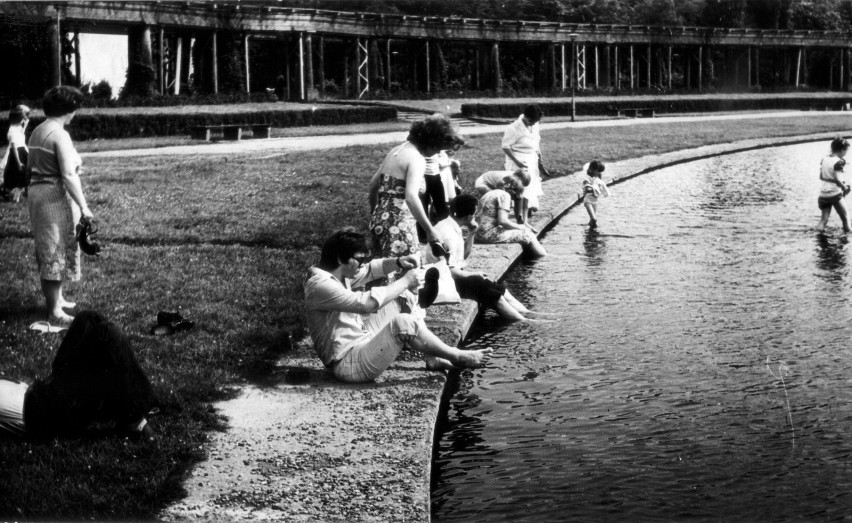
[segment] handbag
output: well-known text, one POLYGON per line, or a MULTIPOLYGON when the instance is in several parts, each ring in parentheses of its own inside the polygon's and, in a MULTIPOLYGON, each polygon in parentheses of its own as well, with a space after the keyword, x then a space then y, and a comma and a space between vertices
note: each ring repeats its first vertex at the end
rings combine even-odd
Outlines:
POLYGON ((421 268, 427 269, 434 267, 438 269, 439 273, 438 288, 439 286, 438 294, 432 305, 447 304, 456 304, 462 301, 456 289, 449 266, 444 258, 435 263, 425 265, 421 268))
POLYGON ((552 175, 544 165, 539 156, 538 162, 538 166, 539 174, 540 174, 547 177, 552 177, 552 175))

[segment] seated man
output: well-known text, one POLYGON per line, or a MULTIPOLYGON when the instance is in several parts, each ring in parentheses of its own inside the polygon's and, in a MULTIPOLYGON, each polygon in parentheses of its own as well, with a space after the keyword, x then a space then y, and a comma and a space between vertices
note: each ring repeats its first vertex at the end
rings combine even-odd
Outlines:
MULTIPOLYGON (((471 253, 474 234, 478 226, 474 218, 479 200, 471 194, 461 194, 450 202, 451 216, 435 224, 435 228, 448 244, 450 252, 448 264, 460 297, 476 301, 482 306, 496 310, 503 318, 516 321, 529 321, 530 316, 547 316, 543 313, 536 313, 523 306, 503 285, 488 279, 481 273, 474 273, 463 270, 466 264, 465 260, 471 253), (463 236, 462 227, 467 227, 469 235, 466 241, 463 236)), ((437 263, 438 259, 426 248, 423 254, 425 264, 437 263)))
POLYGON ((153 439, 155 434, 145 418, 157 402, 148 379, 136 360, 128 338, 118 327, 94 311, 83 311, 75 317, 54 357, 51 375, 30 385, 5 378, 0 378, 0 434, 10 434, 35 438, 48 438, 58 436, 77 436, 85 432, 93 422, 112 422, 118 430, 139 439, 153 439))
POLYGON ((370 247, 366 236, 351 229, 343 229, 332 234, 323 245, 319 265, 312 267, 305 285, 305 305, 308 328, 318 356, 335 377, 346 382, 371 382, 393 363, 403 346, 408 346, 427 355, 427 369, 434 370, 452 368, 481 367, 490 357, 491 349, 464 351, 446 344, 428 330, 422 319, 402 312, 399 298, 408 290, 415 291, 421 286, 425 278, 423 269, 418 268, 418 258, 412 255, 396 258, 376 259, 368 262, 370 247), (401 268, 408 271, 388 286, 356 291, 368 282, 396 271, 401 268))

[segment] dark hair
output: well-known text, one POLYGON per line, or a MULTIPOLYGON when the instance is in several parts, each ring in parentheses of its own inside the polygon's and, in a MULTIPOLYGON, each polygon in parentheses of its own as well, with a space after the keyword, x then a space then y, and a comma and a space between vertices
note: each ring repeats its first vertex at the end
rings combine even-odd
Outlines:
POLYGON ((11 109, 8 116, 8 122, 10 126, 13 125, 19 124, 25 119, 29 118, 30 113, 30 109, 25 105, 18 105, 11 109))
POLYGON ((42 104, 43 110, 46 117, 59 117, 76 111, 80 106, 84 98, 84 96, 80 90, 74 87, 68 86, 57 86, 50 89, 45 93, 42 104))
POLYGON ((503 190, 511 195, 516 197, 521 195, 523 193, 524 187, 520 179, 514 176, 511 176, 504 178, 503 190))
POLYGON ((413 144, 421 151, 428 149, 436 149, 440 150, 451 149, 458 147, 464 144, 464 140, 457 135, 451 124, 451 120, 446 116, 440 113, 436 113, 412 124, 410 130, 407 140, 413 144))
POLYGON ((600 161, 596 159, 590 162, 588 168, 587 167, 587 172, 594 170, 595 171, 601 173, 605 171, 605 165, 600 161))
POLYGON ((450 203, 450 209, 454 216, 461 217, 466 217, 475 214, 478 206, 478 199, 475 195, 467 193, 463 193, 452 199, 450 203))
POLYGON ((530 120, 534 123, 540 121, 543 115, 543 113, 539 105, 535 104, 530 104, 525 107, 523 113, 524 117, 530 120))
POLYGON ((838 138, 833 139, 830 146, 832 152, 839 152, 847 149, 850 147, 850 143, 847 140, 840 137, 836 137, 838 138))
POLYGON ((370 241, 366 235, 357 231, 352 226, 335 231, 322 245, 319 267, 330 269, 337 268, 342 262, 346 262, 359 252, 370 252, 370 241))
POLYGON ((531 181, 531 177, 527 169, 522 168, 514 171, 511 175, 518 178, 522 183, 524 187, 528 187, 531 181))

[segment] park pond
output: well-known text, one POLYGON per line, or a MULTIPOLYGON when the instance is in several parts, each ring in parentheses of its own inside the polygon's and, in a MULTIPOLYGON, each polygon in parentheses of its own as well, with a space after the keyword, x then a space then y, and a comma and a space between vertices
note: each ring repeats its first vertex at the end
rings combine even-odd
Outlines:
POLYGON ((720 156, 654 171, 612 186, 613 196, 599 205, 599 230, 589 230, 584 208, 574 207, 542 240, 550 256, 517 266, 505 279, 512 292, 532 309, 560 314, 560 320, 545 324, 506 324, 490 312, 480 319, 466 342, 469 347, 493 346, 496 355, 485 369, 462 373, 438 428, 433 472, 432 507, 434 520, 498 521, 699 519, 750 520, 838 519, 852 512, 852 385, 850 248, 833 213, 826 236, 816 233, 819 159, 829 151, 827 141, 720 156))

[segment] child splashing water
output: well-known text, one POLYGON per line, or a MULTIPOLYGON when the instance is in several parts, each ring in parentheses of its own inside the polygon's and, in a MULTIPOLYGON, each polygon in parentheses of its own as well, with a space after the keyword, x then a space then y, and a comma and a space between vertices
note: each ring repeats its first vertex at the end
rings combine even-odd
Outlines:
POLYGON ((821 159, 820 170, 821 189, 818 201, 818 205, 821 212, 821 218, 817 226, 818 232, 824 232, 826 226, 831 213, 831 209, 834 208, 841 220, 844 232, 850 232, 850 225, 846 208, 843 199, 850 191, 850 186, 842 181, 838 175, 844 171, 845 162, 844 158, 850 147, 849 141, 838 137, 831 141, 831 154, 821 159))
POLYGON ((602 174, 605 170, 605 165, 597 159, 590 162, 586 168, 586 176, 583 182, 584 198, 584 205, 589 215, 590 219, 589 226, 593 228, 597 227, 597 205, 599 197, 603 196, 610 197, 611 193, 602 179, 602 174))

